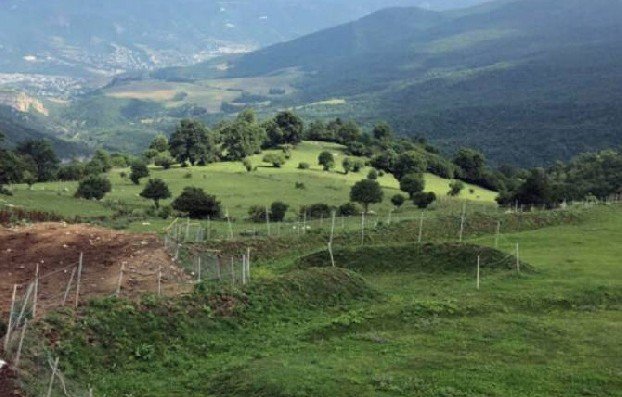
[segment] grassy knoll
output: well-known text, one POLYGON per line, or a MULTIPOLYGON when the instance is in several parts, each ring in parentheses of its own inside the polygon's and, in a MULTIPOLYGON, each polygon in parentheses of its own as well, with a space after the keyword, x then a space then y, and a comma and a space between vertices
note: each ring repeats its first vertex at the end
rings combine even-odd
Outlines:
MULTIPOLYGON (((251 157, 252 164, 258 167, 257 171, 246 172, 241 163, 218 163, 203 167, 174 168, 167 171, 153 167, 150 178, 160 178, 166 181, 174 197, 179 195, 185 186, 197 186, 218 197, 222 204, 234 218, 241 220, 247 216, 248 208, 253 205, 268 205, 280 199, 290 205, 289 217, 295 217, 300 206, 305 204, 324 203, 339 205, 349 201, 349 190, 354 183, 366 177, 370 168, 365 168, 361 172, 344 175, 341 169, 341 162, 345 155, 341 146, 329 143, 303 142, 293 152, 290 160, 281 168, 274 168, 262 162, 263 154, 251 157), (330 150, 336 154, 337 170, 325 173, 317 163, 317 157, 322 150, 330 150), (297 169, 299 162, 308 162, 312 167, 306 171, 297 169), (294 189, 297 182, 304 183, 305 189, 294 189)), ((77 186, 76 182, 56 182, 36 184, 31 191, 24 185, 14 186, 14 196, 6 198, 7 203, 23 206, 30 209, 45 210, 69 217, 101 217, 114 215, 113 204, 120 203, 131 210, 135 210, 139 218, 152 203, 138 196, 147 181, 143 179, 140 186, 133 185, 129 179, 120 177, 122 172, 129 174, 127 169, 114 169, 109 174, 114 190, 100 203, 73 198, 77 186)), ((390 197, 399 192, 398 182, 389 174, 378 179, 385 191, 385 202, 371 208, 386 215, 391 208, 390 197)), ((466 199, 482 203, 492 203, 496 193, 473 186, 468 186, 458 199, 466 199)), ((447 180, 428 174, 426 178, 426 190, 435 192, 439 197, 445 198, 449 189, 447 180)), ((171 221, 152 218, 139 220, 131 226, 134 230, 159 230, 171 221)), ((404 211, 414 210, 412 204, 406 203, 404 211)))
MULTIPOLYGON (((114 301, 90 306, 75 323, 70 315, 51 321, 50 335, 61 335, 57 349, 66 374, 95 387, 97 395, 156 396, 607 396, 621 396, 622 348, 619 342, 622 320, 622 282, 619 265, 622 249, 622 207, 595 207, 579 222, 504 235, 500 249, 511 255, 515 241, 521 245, 521 258, 536 270, 518 275, 514 269, 483 267, 481 289, 476 291, 473 271, 430 272, 412 263, 418 256, 391 254, 392 271, 366 265, 362 278, 351 272, 332 268, 297 270, 273 277, 267 269, 250 287, 240 290, 200 288, 194 296, 164 301, 149 298, 140 306, 114 301)), ((425 258, 427 266, 450 261, 467 267, 453 249, 464 249, 464 261, 473 262, 472 246, 437 245, 425 258)), ((363 251, 352 249, 340 251, 341 259, 353 263, 383 263, 388 255, 381 246, 363 251)), ((491 246, 492 236, 480 235, 471 242, 491 246)), ((296 261, 274 262, 274 268, 296 267, 296 261)), ((494 259, 504 254, 482 248, 494 259)))

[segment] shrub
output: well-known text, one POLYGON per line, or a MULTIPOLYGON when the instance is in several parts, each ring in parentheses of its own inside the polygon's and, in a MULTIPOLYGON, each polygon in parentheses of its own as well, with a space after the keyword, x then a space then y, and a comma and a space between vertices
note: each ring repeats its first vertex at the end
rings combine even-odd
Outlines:
POLYGON ((328 218, 332 216, 332 212, 335 208, 325 203, 318 203, 316 204, 307 205, 301 207, 300 212, 301 216, 306 213, 306 219, 328 218))
POLYGON ((347 157, 342 161, 342 166, 346 175, 349 174, 352 170, 354 162, 351 158, 347 157))
POLYGON ((435 193, 431 192, 418 192, 413 195, 412 199, 414 204, 419 208, 424 209, 426 208, 435 201, 436 201, 436 197, 435 193))
POLYGON ((274 167, 279 168, 283 166, 286 162, 286 158, 282 155, 276 154, 268 154, 263 157, 262 161, 268 163, 272 164, 274 167))
POLYGON ((156 209, 159 208, 159 201, 163 199, 167 199, 171 197, 171 193, 170 192, 167 184, 163 180, 159 179, 150 179, 147 184, 143 190, 139 195, 144 198, 153 200, 156 209))
POLYGON ((131 169, 130 178, 134 184, 138 185, 140 183, 140 179, 144 178, 149 176, 149 170, 147 166, 144 162, 140 161, 136 161, 131 165, 131 169))
POLYGON ((175 210, 188 214, 192 218, 196 218, 201 219, 209 217, 213 219, 219 218, 221 215, 221 208, 220 203, 215 196, 205 193, 202 189, 194 187, 186 187, 180 196, 175 199, 172 206, 175 210))
POLYGON ((289 207, 287 204, 279 201, 272 203, 270 217, 273 222, 282 222, 285 218, 287 211, 289 207))
POLYGON ((253 205, 248 209, 249 220, 253 222, 260 223, 265 222, 266 218, 266 208, 265 206, 257 205, 253 205))
POLYGON ((175 162, 175 160, 167 153, 160 153, 154 158, 154 162, 155 166, 159 166, 163 168, 164 169, 170 169, 175 162))
POLYGON ((188 172, 184 174, 183 178, 186 179, 192 179, 193 176, 191 172, 188 172))
POLYGON ((423 174, 417 173, 413 173, 405 176, 400 180, 400 190, 401 190, 409 194, 409 196, 412 200, 414 194, 423 191, 425 187, 425 180, 423 174))
POLYGON ((298 169, 305 170, 309 169, 310 168, 310 164, 305 162, 300 162, 298 165, 298 169))
POLYGON ((341 205, 340 205, 337 210, 337 215, 345 217, 356 216, 362 213, 361 208, 354 203, 346 203, 341 205))
POLYGON ((450 189, 448 193, 449 196, 458 196, 464 190, 465 186, 464 182, 463 182, 459 180, 451 181, 449 185, 450 189))
POLYGON ((245 158, 242 162, 247 172, 249 172, 253 171, 253 166, 251 162, 248 158, 245 158))
POLYGON ((319 165, 323 166, 324 171, 330 171, 335 165, 335 160, 334 156, 331 152, 327 151, 322 151, 318 157, 318 161, 319 165))
POLYGON ((391 202, 395 207, 399 208, 403 205, 405 201, 405 197, 401 194, 396 194, 391 198, 391 202))
POLYGON ((304 183, 302 182, 296 182, 295 184, 295 188, 299 190, 303 190, 307 188, 306 187, 304 183))
POLYGON ((377 180, 378 176, 378 171, 377 173, 376 169, 371 169, 373 170, 370 170, 367 176, 367 179, 373 180, 377 180))
POLYGON ((358 173, 359 172, 360 172, 365 165, 363 161, 359 159, 355 160, 354 161, 352 167, 352 172, 358 173))
POLYGON ((112 187, 110 182, 107 178, 98 176, 93 176, 93 175, 86 178, 80 182, 75 196, 90 200, 91 199, 101 200, 105 195, 106 193, 110 192, 112 187))
POLYGON ((350 192, 350 198, 352 202, 356 202, 362 204, 365 212, 367 213, 370 204, 382 202, 383 198, 383 192, 378 182, 374 180, 369 179, 365 179, 356 183, 352 188, 350 192))

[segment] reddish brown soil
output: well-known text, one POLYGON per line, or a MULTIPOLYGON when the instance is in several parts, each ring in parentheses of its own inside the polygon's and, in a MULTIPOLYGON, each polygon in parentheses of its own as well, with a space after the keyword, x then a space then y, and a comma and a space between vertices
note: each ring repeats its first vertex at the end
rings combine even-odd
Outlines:
POLYGON ((23 397, 20 391, 16 386, 16 374, 12 369, 7 366, 0 369, 0 396, 5 397, 23 397))
MULTIPOLYGON (((84 301, 90 298, 115 294, 121 268, 124 268, 121 290, 121 296, 134 297, 147 292, 157 292, 157 275, 160 267, 162 271, 162 289, 164 293, 172 294, 184 289, 179 283, 186 279, 182 270, 175 265, 165 250, 161 241, 157 236, 149 234, 140 235, 102 229, 87 225, 68 225, 60 223, 44 223, 15 229, 0 229, 0 308, 4 313, 8 312, 14 283, 19 284, 18 297, 23 296, 26 289, 26 285, 35 279, 36 267, 39 263, 40 283, 38 297, 40 311, 61 305, 72 271, 77 265, 80 253, 83 253, 83 268, 80 287, 80 300, 84 301)), ((75 303, 75 280, 71 287, 67 304, 75 303)))

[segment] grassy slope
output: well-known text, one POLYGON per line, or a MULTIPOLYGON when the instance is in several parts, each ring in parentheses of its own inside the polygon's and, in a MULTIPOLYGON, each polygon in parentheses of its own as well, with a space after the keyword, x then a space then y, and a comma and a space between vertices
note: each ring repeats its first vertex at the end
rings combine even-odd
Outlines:
MULTIPOLYGON (((293 296, 266 293, 269 299, 260 300, 261 282, 249 293, 252 309, 240 320, 223 320, 207 328, 180 325, 170 340, 157 345, 148 359, 143 359, 130 352, 151 334, 132 334, 136 315, 121 316, 124 322, 117 324, 119 344, 129 345, 125 356, 115 343, 115 353, 100 349, 81 350, 72 344, 62 345, 69 357, 82 357, 75 367, 102 395, 189 396, 578 396, 582 395, 619 396, 622 389, 619 335, 622 330, 622 283, 618 265, 622 247, 614 242, 622 240, 622 207, 597 208, 584 224, 562 226, 504 236, 501 248, 511 253, 515 240, 521 243, 521 257, 535 267, 536 273, 516 277, 515 271, 483 271, 482 288, 476 292, 471 272, 435 273, 411 271, 367 272, 364 278, 386 298, 329 300, 326 306, 310 306, 297 302, 289 303, 293 296)), ((308 291, 305 282, 300 282, 299 292, 317 304, 316 296, 308 291)), ((109 317, 104 311, 94 323, 104 327, 109 317)), ((487 245, 493 240, 487 235, 478 241, 487 245)), ((192 321, 201 321, 201 314, 195 314, 192 321)))
MULTIPOLYGON (((316 160, 321 150, 329 149, 337 155, 337 170, 341 170, 341 162, 344 156, 339 145, 327 143, 304 142, 292 153, 292 157, 282 169, 268 167, 261 161, 263 154, 251 157, 253 164, 259 166, 258 171, 247 173, 241 163, 217 163, 206 167, 176 168, 169 170, 152 169, 151 178, 161 178, 167 182, 174 197, 180 194, 185 186, 198 186, 217 196, 233 217, 244 218, 250 205, 268 205, 274 201, 281 200, 291 205, 289 216, 294 216, 300 205, 324 202, 335 206, 349 201, 349 190, 354 183, 367 176, 368 168, 357 174, 342 175, 341 171, 323 172, 316 160), (297 169, 299 161, 311 164, 311 169, 302 171, 297 169), (304 182, 306 190, 295 190, 294 186, 296 182, 304 182), (191 180, 184 177, 189 173, 193 174, 191 180)), ((100 216, 109 215, 113 212, 101 204, 72 198, 78 183, 64 182, 36 184, 31 192, 23 185, 15 187, 14 196, 6 199, 7 202, 29 208, 51 211, 66 216, 100 216)), ((135 186, 129 180, 120 178, 120 171, 129 172, 128 170, 112 170, 110 176, 113 186, 113 192, 106 196, 106 200, 118 200, 138 208, 146 209, 151 204, 138 195, 147 181, 142 181, 141 186, 135 186)), ((375 210, 385 213, 391 208, 390 197, 399 192, 397 180, 390 176, 380 177, 380 182, 385 189, 385 199, 383 204, 371 207, 375 210)), ((493 202, 496 193, 476 187, 470 186, 463 192, 462 198, 483 202, 493 202), (473 194, 469 193, 469 188, 475 189, 473 194)), ((440 196, 446 196, 449 181, 428 174, 426 190, 433 191, 440 196)), ((152 218, 151 225, 134 224, 137 229, 148 229, 159 228, 167 222, 152 218)))

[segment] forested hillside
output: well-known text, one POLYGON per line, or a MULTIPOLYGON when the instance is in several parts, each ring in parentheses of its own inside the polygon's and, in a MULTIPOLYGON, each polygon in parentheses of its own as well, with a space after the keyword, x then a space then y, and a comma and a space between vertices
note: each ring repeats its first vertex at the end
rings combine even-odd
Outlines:
POLYGON ((161 78, 199 78, 265 76, 294 67, 307 73, 296 84, 297 92, 281 99, 280 104, 303 104, 341 97, 348 104, 340 110, 364 121, 381 118, 391 121, 401 133, 426 136, 447 149, 464 145, 477 146, 496 162, 512 162, 524 165, 536 165, 567 158, 587 150, 597 150, 622 143, 622 75, 618 72, 622 66, 622 3, 618 0, 517 0, 493 2, 466 10, 443 12, 426 11, 418 8, 395 8, 383 10, 357 21, 244 55, 227 59, 227 70, 222 69, 223 59, 193 67, 161 71, 155 75, 161 78))

